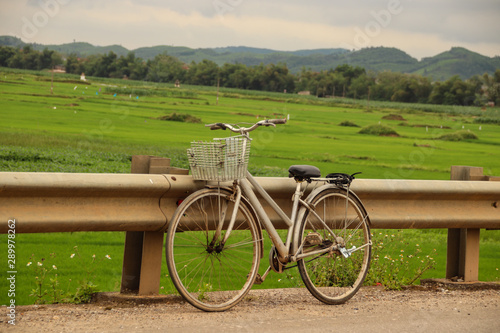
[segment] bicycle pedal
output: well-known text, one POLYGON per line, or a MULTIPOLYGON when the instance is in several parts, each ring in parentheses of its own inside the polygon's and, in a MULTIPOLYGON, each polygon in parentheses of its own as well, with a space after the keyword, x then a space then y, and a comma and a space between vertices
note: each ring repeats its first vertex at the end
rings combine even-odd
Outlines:
POLYGON ((261 275, 259 274, 257 274, 254 281, 254 284, 259 285, 263 283, 264 281, 261 275))
POLYGON ((323 240, 321 235, 319 233, 315 232, 310 232, 305 238, 305 245, 308 246, 314 246, 322 244, 323 240))

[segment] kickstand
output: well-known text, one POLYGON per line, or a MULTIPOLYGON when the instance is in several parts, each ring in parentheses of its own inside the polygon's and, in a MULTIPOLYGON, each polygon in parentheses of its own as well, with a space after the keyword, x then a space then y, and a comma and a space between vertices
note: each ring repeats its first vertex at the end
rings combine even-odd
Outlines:
POLYGON ((258 285, 262 284, 271 270, 271 269, 270 265, 268 268, 262 276, 259 274, 257 274, 253 283, 258 285))

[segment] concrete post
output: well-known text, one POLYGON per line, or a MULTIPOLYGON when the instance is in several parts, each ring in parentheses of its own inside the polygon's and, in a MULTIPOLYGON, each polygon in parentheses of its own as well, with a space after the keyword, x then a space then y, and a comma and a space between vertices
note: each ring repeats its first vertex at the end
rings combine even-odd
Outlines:
MULTIPOLYGON (((447 257, 446 276, 447 279, 458 278, 468 281, 477 281, 479 268, 479 247, 480 229, 448 229, 447 257)), ((473 180, 489 180, 483 174, 483 168, 479 167, 457 166, 451 166, 451 180, 462 180, 466 181, 473 180)))
MULTIPOLYGON (((143 232, 130 231, 126 233, 122 274, 121 293, 134 293, 140 295, 153 295, 158 294, 160 286, 162 253, 163 249, 164 232, 157 232, 153 231, 143 232)), ((144 155, 137 155, 132 157, 131 173, 156 174, 188 174, 188 170, 175 168, 170 167, 170 159, 144 155)))

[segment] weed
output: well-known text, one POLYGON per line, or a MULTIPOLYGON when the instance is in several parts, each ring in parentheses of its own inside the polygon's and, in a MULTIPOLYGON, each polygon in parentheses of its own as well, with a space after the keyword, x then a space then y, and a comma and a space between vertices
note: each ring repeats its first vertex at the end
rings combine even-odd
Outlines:
POLYGON ((358 132, 361 134, 366 134, 380 136, 394 136, 398 137, 399 135, 395 130, 388 126, 380 124, 376 124, 374 125, 370 125, 363 128, 358 132))
POLYGON ((173 121, 191 123, 200 123, 202 122, 200 118, 187 114, 178 114, 174 112, 174 113, 157 118, 160 120, 173 121))
POLYGON ((359 268, 363 259, 361 255, 355 258, 351 257, 349 260, 345 260, 342 256, 332 255, 335 257, 324 257, 324 260, 320 259, 316 260, 310 269, 315 273, 311 275, 315 278, 314 284, 322 286, 328 286, 345 287, 354 285, 355 282, 358 276, 359 268))
POLYGON ((84 267, 86 272, 82 279, 78 281, 78 286, 74 292, 70 291, 71 278, 68 281, 68 288, 64 292, 60 287, 60 278, 56 272, 58 269, 56 265, 52 263, 56 257, 56 253, 51 253, 48 259, 42 258, 38 262, 34 254, 31 256, 27 266, 32 267, 35 273, 35 287, 31 292, 30 296, 35 298, 34 304, 70 303, 87 303, 91 301, 93 295, 100 290, 92 281, 95 277, 94 273, 97 268, 97 263, 104 260, 111 260, 111 256, 107 255, 96 261, 96 254, 93 255, 89 266, 80 254, 76 245, 74 248, 75 252, 69 257, 72 259, 76 257, 80 259, 80 265, 84 267))
POLYGON ((343 122, 339 123, 339 126, 352 127, 361 127, 355 123, 351 121, 341 121, 343 122))
POLYGON ((396 114, 388 114, 390 115, 383 116, 382 119, 387 120, 391 120, 406 121, 406 119, 400 115, 396 114))
POLYGON ((34 304, 57 303, 62 301, 63 297, 63 293, 61 289, 59 289, 59 281, 57 273, 57 266, 53 264, 51 266, 52 260, 56 257, 55 253, 51 253, 48 259, 42 258, 38 262, 34 254, 30 257, 30 261, 26 265, 33 268, 35 275, 35 288, 31 292, 30 296, 35 298, 34 304), (49 282, 49 286, 47 286, 47 278, 49 282))
POLYGON ((212 285, 207 283, 208 284, 202 285, 201 285, 198 291, 199 292, 198 299, 198 300, 203 301, 208 299, 206 293, 212 291, 213 287, 212 285))
POLYGON ((71 302, 74 303, 78 304, 83 303, 89 303, 92 299, 93 295, 99 291, 98 286, 93 284, 91 281, 84 281, 77 289, 73 296, 72 294, 71 302))
POLYGON ((416 282, 425 272, 434 268, 436 264, 434 257, 436 256, 436 250, 434 249, 427 255, 422 254, 419 244, 415 244, 413 250, 407 240, 403 237, 404 235, 401 231, 397 231, 391 234, 380 232, 372 234, 372 259, 371 266, 364 284, 371 285, 381 284, 387 289, 393 289, 398 290, 406 285, 410 285, 416 282))
POLYGON ((474 133, 466 130, 462 130, 452 133, 443 135, 438 138, 438 139, 448 141, 452 141, 471 140, 476 140, 479 138, 474 133))

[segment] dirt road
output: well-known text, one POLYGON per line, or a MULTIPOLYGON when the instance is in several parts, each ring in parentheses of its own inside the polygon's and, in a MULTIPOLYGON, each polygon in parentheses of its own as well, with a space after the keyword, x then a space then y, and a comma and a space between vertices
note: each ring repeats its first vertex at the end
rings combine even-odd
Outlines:
MULTIPOLYGON (((424 290, 387 291, 377 287, 363 287, 355 297, 344 305, 328 306, 321 303, 314 298, 304 289, 252 290, 245 300, 231 310, 221 313, 205 313, 194 308, 179 297, 171 296, 137 300, 124 299, 116 295, 103 294, 95 303, 86 305, 57 305, 23 306, 16 308, 16 326, 9 325, 5 315, 1 319, 0 332, 184 332, 337 332, 341 331, 352 332, 500 332, 500 290, 485 290, 469 291, 440 289, 424 290)), ((2 311, 6 314, 7 309, 3 306, 2 311)))

